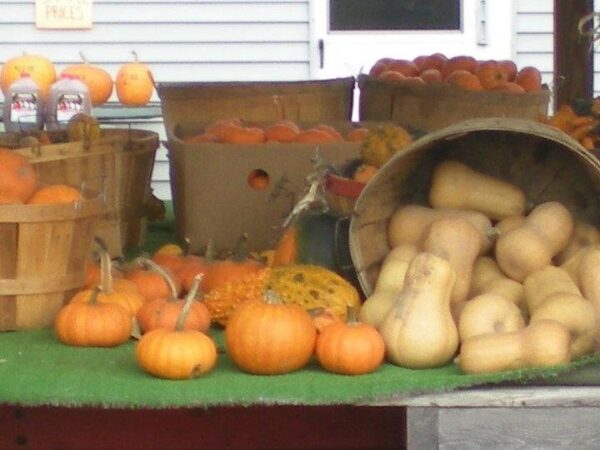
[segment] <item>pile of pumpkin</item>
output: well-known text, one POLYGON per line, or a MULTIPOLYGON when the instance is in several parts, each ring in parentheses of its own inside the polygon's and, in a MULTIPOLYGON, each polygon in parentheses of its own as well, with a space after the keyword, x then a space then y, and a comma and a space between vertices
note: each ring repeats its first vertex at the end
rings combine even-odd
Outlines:
POLYGON ((57 183, 41 186, 37 174, 27 159, 19 154, 9 149, 0 148, 0 205, 26 205, 73 204, 86 200, 80 190, 72 186, 57 183))
POLYGON ((581 144, 586 150, 594 150, 600 141, 600 136, 598 128, 600 124, 600 109, 600 100, 596 107, 599 111, 594 111, 593 107, 588 114, 579 114, 569 105, 564 104, 559 107, 553 115, 539 117, 541 122, 557 128, 566 133, 581 144))
MULTIPOLYGON (((58 75, 69 74, 78 77, 89 89, 92 106, 100 106, 109 100, 115 88, 119 102, 128 106, 142 106, 147 104, 150 100, 154 91, 154 81, 150 70, 147 65, 139 61, 136 53, 132 52, 134 60, 121 66, 116 75, 114 81, 109 73, 100 67, 90 63, 84 55, 80 52, 82 63, 68 66, 58 75)), ((29 74, 38 86, 44 93, 48 93, 51 86, 57 79, 57 71, 52 61, 42 55, 25 54, 8 59, 4 63, 0 71, 0 86, 5 96, 11 84, 20 78, 23 73, 29 74)))
POLYGON ((188 379, 211 371, 217 363, 218 352, 209 326, 224 327, 226 350, 234 363, 243 371, 255 374, 281 374, 296 370, 306 365, 314 355, 323 368, 336 373, 359 374, 376 370, 384 359, 384 346, 380 335, 374 328, 356 321, 354 315, 360 307, 359 294, 353 286, 334 272, 319 266, 297 264, 270 267, 262 260, 249 257, 245 249, 245 237, 241 237, 232 254, 227 257, 212 255, 210 243, 204 256, 186 254, 178 244, 167 244, 156 251, 152 257, 141 257, 115 268, 101 241, 98 246, 100 261, 90 260, 87 266, 86 287, 72 298, 57 314, 54 326, 58 339, 67 345, 82 346, 115 346, 127 342, 132 334, 139 336, 134 355, 140 367, 154 376, 171 379, 188 379))
POLYGON ((536 67, 528 66, 518 69, 513 60, 480 60, 468 55, 461 55, 448 58, 443 53, 435 53, 430 55, 420 55, 412 60, 389 58, 380 58, 370 69, 369 76, 377 79, 414 86, 424 86, 437 83, 442 83, 462 89, 476 91, 497 91, 514 94, 523 94, 529 92, 536 92, 542 90, 542 83, 540 71, 536 67))
POLYGON ((360 320, 377 328, 385 339, 387 359, 396 364, 414 369, 442 366, 457 358, 459 366, 465 373, 484 373, 561 364, 594 352, 599 331, 597 319, 600 309, 600 234, 596 225, 574 217, 567 206, 556 200, 528 206, 525 193, 511 182, 482 173, 457 160, 446 159, 434 167, 427 205, 412 204, 400 205, 390 219, 386 235, 391 250, 382 262, 373 293, 367 298, 360 311, 360 320))

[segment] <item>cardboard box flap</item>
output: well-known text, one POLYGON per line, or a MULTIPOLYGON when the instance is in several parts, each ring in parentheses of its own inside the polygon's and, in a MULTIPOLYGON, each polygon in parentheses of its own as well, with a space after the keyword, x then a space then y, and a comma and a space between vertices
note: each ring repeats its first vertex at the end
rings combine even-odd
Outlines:
POLYGON ((176 125, 206 123, 220 119, 236 117, 245 120, 269 122, 284 119, 304 122, 333 121, 347 121, 351 119, 355 81, 354 77, 334 79, 285 82, 281 81, 265 82, 188 82, 158 83, 157 90, 161 101, 162 113, 168 137, 176 125))

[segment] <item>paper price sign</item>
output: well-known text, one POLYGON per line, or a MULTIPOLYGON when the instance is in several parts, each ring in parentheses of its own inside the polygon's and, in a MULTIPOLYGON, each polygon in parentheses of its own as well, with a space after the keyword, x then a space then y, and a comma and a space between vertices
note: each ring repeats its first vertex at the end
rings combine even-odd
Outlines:
POLYGON ((36 25, 38 29, 86 29, 92 27, 92 10, 93 0, 35 0, 36 25))

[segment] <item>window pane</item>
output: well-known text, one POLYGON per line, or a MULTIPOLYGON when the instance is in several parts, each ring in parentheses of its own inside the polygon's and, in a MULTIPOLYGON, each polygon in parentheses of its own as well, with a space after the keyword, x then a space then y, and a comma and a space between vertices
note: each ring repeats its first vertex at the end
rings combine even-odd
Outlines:
POLYGON ((460 30, 460 0, 330 0, 330 30, 336 31, 347 30, 460 30))

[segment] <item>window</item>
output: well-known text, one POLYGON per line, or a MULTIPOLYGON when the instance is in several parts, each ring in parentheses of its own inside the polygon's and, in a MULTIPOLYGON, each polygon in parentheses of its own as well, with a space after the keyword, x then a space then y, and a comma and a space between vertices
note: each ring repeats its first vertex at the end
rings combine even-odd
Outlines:
POLYGON ((409 30, 461 30, 461 0, 329 0, 329 22, 331 31, 353 31, 376 30, 386 31, 409 30))

